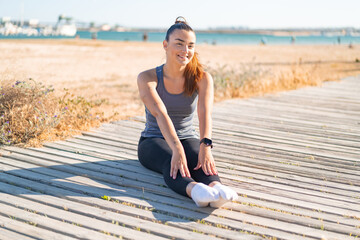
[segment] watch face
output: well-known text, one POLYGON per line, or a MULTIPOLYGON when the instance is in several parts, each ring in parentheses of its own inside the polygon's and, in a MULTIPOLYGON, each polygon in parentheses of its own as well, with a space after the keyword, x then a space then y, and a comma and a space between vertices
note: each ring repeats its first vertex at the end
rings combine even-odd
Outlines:
POLYGON ((212 145, 212 140, 205 138, 204 141, 204 143, 208 146, 212 145))
POLYGON ((200 142, 200 144, 203 143, 207 146, 211 146, 211 148, 213 148, 212 141, 212 140, 207 138, 203 138, 200 142))

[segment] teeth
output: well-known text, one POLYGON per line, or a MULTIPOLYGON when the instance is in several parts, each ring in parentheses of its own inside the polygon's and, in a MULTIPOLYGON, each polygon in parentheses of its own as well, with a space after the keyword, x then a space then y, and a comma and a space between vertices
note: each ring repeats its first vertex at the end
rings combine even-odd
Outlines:
POLYGON ((181 60, 182 61, 187 61, 188 57, 187 55, 185 56, 177 55, 181 60))

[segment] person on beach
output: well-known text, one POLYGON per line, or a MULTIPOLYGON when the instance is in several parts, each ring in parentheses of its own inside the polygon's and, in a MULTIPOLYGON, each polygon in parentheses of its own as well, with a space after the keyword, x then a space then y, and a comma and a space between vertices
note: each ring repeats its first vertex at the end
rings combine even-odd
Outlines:
POLYGON ((145 128, 142 132, 138 145, 138 157, 141 164, 147 168, 162 174, 167 185, 174 191, 182 195, 192 198, 198 207, 205 207, 209 205, 216 208, 229 201, 235 200, 238 196, 235 191, 221 183, 211 151, 212 145, 212 121, 211 117, 213 102, 213 80, 210 74, 204 71, 198 60, 198 56, 195 50, 195 44, 196 38, 195 33, 183 17, 178 17, 175 22, 168 30, 163 45, 166 55, 166 60, 165 64, 140 73, 137 80, 140 97, 145 106, 146 120, 145 128), (193 125, 193 115, 197 107, 199 122, 200 140, 193 125))

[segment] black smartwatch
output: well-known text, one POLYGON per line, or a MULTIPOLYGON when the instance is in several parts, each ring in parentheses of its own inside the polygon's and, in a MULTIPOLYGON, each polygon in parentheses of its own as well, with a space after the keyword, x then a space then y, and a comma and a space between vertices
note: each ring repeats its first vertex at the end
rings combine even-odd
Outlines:
POLYGON ((207 146, 211 146, 209 147, 213 148, 212 140, 208 138, 203 138, 200 142, 201 145, 203 143, 207 146))

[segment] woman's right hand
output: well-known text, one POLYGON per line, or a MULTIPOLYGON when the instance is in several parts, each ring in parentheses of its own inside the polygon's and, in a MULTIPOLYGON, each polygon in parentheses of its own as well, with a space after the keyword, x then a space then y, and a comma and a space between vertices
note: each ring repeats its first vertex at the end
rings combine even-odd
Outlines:
POLYGON ((182 177, 191 177, 187 164, 187 160, 182 146, 181 145, 180 149, 173 150, 171 162, 170 177, 173 177, 171 178, 176 179, 178 171, 180 170, 180 173, 182 177))

